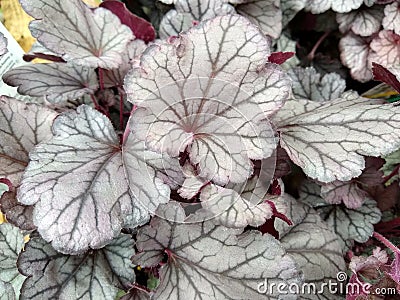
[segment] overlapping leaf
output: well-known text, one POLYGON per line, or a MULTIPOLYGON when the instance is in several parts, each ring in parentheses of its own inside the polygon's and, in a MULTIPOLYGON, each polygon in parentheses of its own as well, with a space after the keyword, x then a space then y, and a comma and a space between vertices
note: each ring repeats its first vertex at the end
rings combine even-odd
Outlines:
POLYGON ((305 8, 307 1, 308 0, 281 0, 280 7, 281 5, 282 15, 282 25, 285 27, 295 16, 298 12, 305 8))
POLYGON ((346 88, 346 84, 345 80, 341 78, 339 74, 335 73, 331 73, 325 74, 321 79, 321 75, 312 67, 306 68, 296 67, 298 68, 293 68, 288 71, 288 75, 291 77, 293 84, 292 88, 293 90, 293 95, 297 98, 302 98, 321 102, 335 99, 339 98, 346 88))
POLYGON ((352 246, 354 241, 362 243, 366 242, 372 235, 374 231, 373 225, 379 222, 381 218, 381 213, 375 201, 367 198, 361 207, 356 209, 350 209, 340 205, 330 205, 318 196, 318 186, 314 184, 303 185, 300 191, 300 200, 313 206, 318 212, 323 220, 327 222, 329 226, 333 229, 340 238, 340 243, 344 253, 352 246))
POLYGON ((215 215, 216 223, 231 228, 243 228, 249 225, 255 227, 261 226, 263 224, 272 217, 272 211, 271 206, 267 203, 252 203, 251 199, 247 199, 242 195, 233 189, 219 187, 214 185, 208 185, 201 190, 200 199, 202 202, 202 206, 206 208, 215 215))
POLYGON ((379 32, 378 37, 374 38, 371 43, 370 46, 373 51, 370 58, 371 61, 378 63, 384 66, 389 67, 395 66, 400 64, 400 35, 395 34, 393 31, 387 30, 383 30, 379 32))
POLYGON ((334 182, 321 186, 321 195, 324 200, 328 203, 333 204, 339 204, 344 203, 347 208, 354 209, 360 208, 368 195, 365 191, 359 188, 355 182, 348 182, 334 181, 334 182))
POLYGON ((207 179, 223 184, 229 182, 243 182, 252 172, 252 165, 249 159, 261 159, 270 156, 276 145, 268 122, 261 120, 278 109, 289 94, 289 80, 277 65, 266 63, 270 52, 270 43, 258 29, 244 18, 236 15, 216 18, 190 30, 172 41, 172 44, 165 43, 149 47, 141 58, 140 66, 133 69, 125 79, 125 88, 132 102, 141 107, 133 113, 131 128, 140 140, 144 140, 150 149, 176 156, 187 148, 192 163, 199 165, 200 173, 207 179))
POLYGON ((55 136, 50 140, 37 146, 30 156, 31 160, 27 168, 19 190, 18 198, 21 203, 28 205, 36 204, 34 211, 34 222, 44 239, 51 241, 56 250, 66 253, 81 253, 90 248, 100 248, 117 236, 122 226, 135 227, 148 220, 148 212, 144 207, 151 209, 151 203, 167 202, 169 198, 169 187, 156 177, 156 171, 144 161, 137 159, 143 157, 139 147, 129 140, 124 146, 124 155, 121 151, 118 138, 109 119, 88 106, 82 105, 76 111, 64 113, 56 119, 53 128, 55 136))
POLYGON ((362 82, 368 81, 372 79, 372 73, 370 69, 370 63, 369 59, 371 52, 368 40, 364 38, 357 36, 351 32, 346 35, 340 40, 339 46, 341 53, 340 55, 342 63, 349 68, 350 68, 350 72, 353 78, 362 82))
POLYGON ((282 28, 282 12, 280 8, 280 0, 247 0, 245 1, 240 1, 243 3, 237 6, 236 7, 236 11, 240 14, 246 17, 255 24, 261 28, 264 33, 276 39, 280 36, 282 28))
MULTIPOLYGON (((23 282, 25 278, 19 272, 16 265, 17 259, 24 245, 24 239, 22 234, 19 229, 9 224, 1 224, 0 227, 0 281, 11 284, 14 290, 16 296, 19 296, 20 289, 23 282)), ((1 288, 0 293, 1 295, 1 288)))
MULTIPOLYGON (((287 194, 282 195, 288 206, 286 216, 295 223, 291 226, 279 219, 275 219, 275 226, 280 234, 280 241, 285 249, 295 260, 304 274, 305 283, 319 287, 330 282, 335 281, 338 273, 345 270, 346 266, 342 254, 342 250, 339 243, 337 235, 323 222, 316 211, 309 206, 299 202, 287 194)), ((344 299, 340 296, 327 290, 322 293, 302 293, 301 299, 323 299, 327 300, 336 299, 344 299)))
POLYGON ((27 104, 17 100, 2 96, 0 99, 0 178, 5 177, 12 182, 13 186, 18 186, 23 172, 29 161, 29 152, 33 149, 35 145, 52 137, 51 130, 51 126, 56 115, 56 113, 50 109, 33 104, 27 104))
POLYGON ((1 196, 0 203, 0 207, 1 211, 6 217, 8 222, 14 225, 23 230, 27 230, 28 231, 36 229, 36 227, 33 223, 33 206, 26 206, 19 203, 16 198, 16 191, 14 187, 11 190, 5 193, 1 196))
POLYGON ((62 56, 66 61, 70 61, 76 64, 91 67, 98 67, 107 69, 116 68, 122 64, 122 55, 127 45, 134 37, 130 29, 126 26, 121 24, 119 18, 110 11, 103 8, 99 8, 92 10, 80 0, 72 0, 68 1, 56 0, 21 0, 21 4, 26 12, 36 19, 30 23, 30 28, 33 36, 48 49, 62 56))
POLYGON ((147 46, 142 40, 136 39, 128 44, 125 52, 123 53, 122 58, 123 62, 121 66, 117 69, 105 70, 104 75, 104 83, 105 87, 121 86, 123 85, 123 81, 128 72, 131 68, 135 61, 139 59, 140 55, 143 53, 147 46))
POLYGON ((104 248, 81 255, 75 256, 63 255, 54 250, 51 245, 35 234, 26 246, 25 250, 20 256, 18 260, 18 266, 22 273, 29 277, 25 281, 21 291, 21 298, 26 299, 88 299, 92 300, 103 299, 115 299, 120 288, 125 288, 136 279, 130 258, 134 253, 133 246, 134 242, 129 235, 121 235, 104 248))
MULTIPOLYGON (((164 206, 160 206, 158 213, 159 217, 154 217, 149 225, 140 229, 137 236, 137 247, 140 252, 134 258, 135 263, 145 266, 155 265, 162 261, 164 253, 168 253, 168 262, 160 268, 160 283, 154 295, 154 299, 278 299, 278 295, 262 295, 257 290, 257 285, 265 280, 268 284, 289 283, 300 283, 300 277, 293 261, 285 252, 278 242, 268 234, 262 235, 258 232, 251 231, 241 234, 240 230, 230 229, 215 225, 212 220, 199 223, 184 223, 184 211, 178 203, 172 202, 164 206)), ((284 300, 291 297, 279 297, 284 300)))
POLYGON ((399 23, 400 15, 400 3, 397 1, 392 2, 394 3, 385 6, 384 13, 384 17, 382 23, 384 29, 389 30, 393 30, 396 34, 400 35, 400 21, 399 23))
POLYGON ((292 161, 301 167, 307 175, 322 182, 331 182, 336 180, 347 181, 360 175, 365 166, 364 156, 379 156, 389 154, 400 147, 400 107, 392 105, 375 104, 366 98, 343 98, 330 101, 324 104, 313 102, 309 100, 291 100, 278 112, 273 121, 277 125, 281 140, 280 145, 286 150, 292 161))
MULTIPOLYGON (((276 42, 277 51, 286 52, 291 52, 296 53, 296 42, 292 40, 284 34, 282 34, 276 42)), ((282 64, 282 68, 289 69, 295 66, 299 63, 299 59, 295 56, 292 57, 282 64)))
POLYGON ((339 23, 339 27, 340 31, 344 33, 350 30, 354 33, 361 36, 369 36, 379 31, 382 22, 383 16, 383 9, 379 6, 373 6, 375 7, 361 9, 345 14, 337 14, 337 22, 339 23))
POLYGON ((150 294, 147 292, 134 286, 127 294, 120 298, 122 299, 119 300, 150 300, 150 294))
POLYGON ((374 3, 370 0, 315 0, 311 1, 309 0, 306 4, 305 9, 315 14, 319 14, 331 9, 336 12, 343 13, 349 12, 353 10, 357 9, 364 3, 369 6, 370 6, 374 3))
POLYGON ((68 100, 74 100, 86 94, 93 94, 98 88, 97 76, 94 69, 77 65, 61 63, 51 63, 47 64, 33 64, 21 66, 8 71, 3 77, 4 82, 12 86, 18 86, 18 91, 20 94, 34 96, 45 96, 48 101, 52 103, 56 103, 68 100))
POLYGON ((191 27, 194 21, 204 21, 220 15, 235 13, 234 7, 224 1, 218 0, 207 0, 203 1, 191 0, 177 0, 173 3, 175 4, 175 9, 169 11, 161 20, 159 33, 161 38, 165 38, 178 35, 180 32, 185 31, 191 27))

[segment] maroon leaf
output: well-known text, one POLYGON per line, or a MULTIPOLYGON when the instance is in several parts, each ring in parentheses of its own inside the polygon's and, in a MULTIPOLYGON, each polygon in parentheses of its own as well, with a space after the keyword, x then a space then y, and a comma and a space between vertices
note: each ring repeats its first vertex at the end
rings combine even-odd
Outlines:
POLYGON ((383 82, 389 85, 395 89, 396 91, 400 92, 400 83, 394 74, 388 70, 388 69, 381 65, 377 63, 374 62, 372 63, 373 67, 372 69, 374 77, 375 80, 383 82))
POLYGON ((113 0, 106 0, 100 4, 100 7, 106 8, 114 13, 120 19, 121 23, 127 25, 131 29, 134 34, 136 38, 140 39, 146 42, 146 43, 154 40, 156 36, 155 30, 151 24, 144 19, 137 16, 133 14, 126 8, 125 4, 119 1, 113 0))
POLYGON ((54 55, 47 54, 41 53, 29 53, 23 55, 23 60, 27 62, 31 62, 33 60, 37 58, 42 59, 48 60, 54 62, 58 62, 65 63, 66 61, 62 58, 58 56, 54 55))
POLYGON ((12 190, 13 185, 10 180, 9 180, 5 178, 0 178, 0 183, 2 183, 8 186, 10 190, 11 188, 12 190))
POLYGON ((272 52, 268 59, 270 61, 268 62, 279 64, 279 65, 284 63, 287 60, 294 56, 296 54, 293 52, 274 52, 273 54, 272 52))

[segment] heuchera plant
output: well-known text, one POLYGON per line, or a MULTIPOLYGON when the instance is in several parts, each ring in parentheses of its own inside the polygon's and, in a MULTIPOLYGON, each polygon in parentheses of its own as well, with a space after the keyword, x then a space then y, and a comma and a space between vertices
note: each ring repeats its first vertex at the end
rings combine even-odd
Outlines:
MULTIPOLYGON (((363 82, 374 79, 386 83, 391 95, 400 92, 400 5, 398 1, 351 0, 310 1, 302 0, 169 0, 132 2, 104 1, 97 7, 89 7, 80 0, 20 0, 22 7, 33 19, 29 27, 37 41, 24 60, 46 59, 47 63, 26 63, 7 72, 2 78, 6 84, 17 87, 20 94, 29 96, 26 101, 0 96, 0 207, 8 222, 0 226, 0 299, 218 299, 384 299, 363 288, 367 285, 400 293, 400 250, 395 246, 400 228, 399 194, 400 140, 400 108, 393 97, 389 101, 380 94, 359 96, 366 88, 350 78, 363 82), (360 288, 356 291, 320 289, 332 282, 346 283, 347 277, 349 283, 360 288), (329 51, 333 32, 340 48, 335 53, 329 51), (321 35, 313 44, 303 39, 311 32, 321 35), (301 286, 313 284, 315 291, 306 293, 301 286), (339 56, 349 72, 339 65, 339 56)), ((7 40, 0 35, 0 56, 7 52, 7 40)))

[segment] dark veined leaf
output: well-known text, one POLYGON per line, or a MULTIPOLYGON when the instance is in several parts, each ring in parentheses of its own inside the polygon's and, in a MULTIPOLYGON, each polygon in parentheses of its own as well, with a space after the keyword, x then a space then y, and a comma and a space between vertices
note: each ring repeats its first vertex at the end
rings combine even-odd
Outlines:
POLYGON ((3 300, 15 300, 16 298, 16 296, 12 285, 11 284, 0 280, 0 299, 3 300))
POLYGON ((127 288, 131 282, 135 281, 135 275, 130 258, 134 253, 134 242, 130 235, 121 235, 116 238, 107 246, 99 250, 88 252, 82 255, 74 256, 64 255, 54 250, 50 244, 45 241, 37 235, 33 235, 18 259, 18 268, 24 275, 28 276, 23 285, 21 292, 21 299, 35 299, 39 300, 46 299, 83 299, 87 300, 114 299, 121 288, 127 288))
MULTIPOLYGON (((0 224, 0 282, 8 283, 12 285, 15 295, 19 297, 20 289, 25 277, 20 274, 17 268, 16 264, 18 257, 24 246, 24 239, 23 235, 19 229, 7 223, 0 224)), ((2 291, 0 287, 0 296, 2 291)))
POLYGON ((289 70, 288 73, 292 80, 292 84, 293 94, 296 98, 305 99, 322 102, 339 98, 346 88, 346 84, 345 80, 341 78, 339 74, 335 73, 329 73, 322 76, 312 67, 305 68, 297 67, 289 70))
POLYGON ((259 26, 264 33, 276 39, 280 36, 282 28, 282 12, 280 8, 280 0, 246 0, 240 2, 242 3, 236 6, 236 11, 247 18, 255 24, 259 26))
MULTIPOLYGON (((30 154, 30 161, 19 189, 18 199, 22 204, 29 205, 36 204, 33 215, 35 224, 44 239, 51 241, 54 248, 64 253, 81 253, 90 248, 100 248, 116 237, 124 226, 133 228, 146 222, 148 218, 148 212, 145 207, 150 210, 159 203, 169 201, 169 186, 156 176, 158 171, 153 168, 155 157, 149 157, 149 166, 145 159, 143 143, 136 143, 130 139, 122 146, 124 154, 122 153, 118 138, 109 119, 89 106, 82 105, 75 111, 63 113, 55 121, 53 126, 54 138, 39 145, 30 154)), ((166 158, 162 163, 168 163, 166 158)))
MULTIPOLYGON (((155 291, 154 299, 264 299, 292 299, 294 297, 275 294, 261 295, 257 290, 257 286, 265 280, 269 284, 280 284, 300 284, 301 280, 293 260, 286 254, 279 242, 269 235, 253 231, 242 233, 242 230, 230 229, 215 225, 212 220, 195 223, 185 223, 185 212, 178 202, 171 202, 160 206, 156 216, 151 221, 150 225, 141 228, 138 232, 136 243, 139 253, 133 257, 134 263, 144 266, 154 266, 161 262, 165 253, 168 255, 168 262, 161 267, 160 274, 160 284, 155 291)), ((186 222, 195 222, 195 218, 191 220, 187 219, 186 222)))
POLYGON ((349 209, 342 205, 330 205, 320 197, 320 189, 318 185, 307 183, 300 188, 300 200, 312 206, 317 210, 321 217, 339 237, 340 244, 344 253, 351 248, 354 242, 365 243, 372 235, 374 231, 374 227, 373 225, 379 222, 381 218, 381 213, 375 201, 367 198, 361 207, 356 209, 349 209))
POLYGON ((34 147, 38 143, 51 138, 51 126, 57 114, 53 111, 47 108, 34 104, 27 104, 12 98, 2 96, 0 99, 0 178, 5 177, 12 182, 13 186, 18 186, 23 172, 29 161, 28 154, 34 147))
MULTIPOLYGON (((311 207, 296 200, 287 194, 283 194, 283 198, 288 206, 286 216, 295 223, 291 226, 279 219, 275 219, 275 226, 280 235, 280 241, 288 253, 292 256, 304 274, 304 280, 311 290, 315 287, 315 291, 320 289, 322 285, 337 281, 337 274, 346 270, 346 265, 342 254, 342 250, 337 235, 321 219, 317 212, 311 207)), ((332 293, 327 289, 322 293, 307 293, 307 288, 301 295, 301 299, 318 299, 331 300, 344 299, 338 294, 332 293)))
POLYGON ((364 156, 379 156, 389 154, 400 147, 400 107, 389 104, 382 105, 381 102, 350 95, 324 103, 319 103, 308 100, 297 99, 288 101, 273 119, 281 138, 280 145, 286 150, 292 161, 301 167, 308 176, 325 183, 337 180, 347 181, 360 175, 365 166, 364 156))
POLYGON ((97 76, 94 69, 86 67, 63 63, 50 63, 48 64, 33 64, 21 66, 8 71, 3 77, 4 82, 12 86, 18 86, 18 91, 20 94, 34 96, 45 96, 48 101, 52 103, 56 103, 68 100, 74 100, 81 97, 86 94, 93 94, 98 88, 97 76))
POLYGON ((161 38, 167 38, 170 36, 177 36, 180 32, 188 30, 192 26, 194 22, 203 21, 213 18, 217 16, 235 13, 234 7, 224 1, 216 0, 205 0, 201 1, 193 0, 174 0, 175 8, 167 12, 161 21, 159 34, 161 38))
POLYGON ((215 18, 189 30, 171 41, 150 46, 141 57, 140 65, 132 69, 125 79, 125 89, 130 100, 140 107, 132 114, 131 127, 135 135, 152 150, 165 153, 175 157, 187 149, 192 164, 197 165, 203 177, 221 184, 229 182, 243 182, 251 175, 253 167, 250 159, 262 159, 271 156, 276 146, 274 134, 266 121, 261 121, 280 108, 289 94, 290 80, 278 66, 267 62, 270 51, 270 42, 257 27, 241 16, 230 15, 215 18))
POLYGON ((396 34, 400 35, 400 26, 399 22, 400 14, 400 3, 397 1, 392 2, 394 3, 385 6, 384 13, 384 17, 382 22, 382 26, 386 29, 389 30, 393 30, 396 34))
POLYGON ((8 222, 14 225, 23 230, 27 230, 28 231, 37 229, 33 222, 33 206, 26 206, 19 203, 16 198, 16 191, 14 187, 9 191, 4 193, 0 200, 0 207, 1 211, 6 217, 8 222))
POLYGON ((390 30, 383 30, 379 32, 378 36, 374 38, 371 42, 370 46, 373 51, 371 54, 370 61, 378 63, 386 67, 392 67, 400 64, 400 36, 390 30))
POLYGON ((340 31, 344 33, 350 30, 354 33, 361 36, 370 36, 376 32, 380 29, 383 17, 383 12, 382 7, 378 6, 374 6, 370 8, 365 7, 349 13, 337 15, 337 22, 339 23, 339 27, 340 31))
POLYGON ((364 82, 368 81, 372 79, 372 73, 370 69, 370 56, 372 51, 370 48, 369 42, 367 39, 358 36, 351 32, 350 32, 340 40, 339 46, 341 53, 340 55, 342 63, 350 69, 351 76, 355 79, 359 81, 364 82))
POLYGON ((98 67, 106 69, 116 68, 120 66, 122 62, 122 55, 127 45, 134 37, 131 30, 127 26, 123 25, 117 16, 107 9, 101 8, 91 9, 80 0, 71 0, 67 1, 57 0, 21 0, 21 4, 26 12, 36 19, 30 23, 30 29, 34 37, 47 48, 62 56, 62 58, 75 64, 91 67, 98 67))

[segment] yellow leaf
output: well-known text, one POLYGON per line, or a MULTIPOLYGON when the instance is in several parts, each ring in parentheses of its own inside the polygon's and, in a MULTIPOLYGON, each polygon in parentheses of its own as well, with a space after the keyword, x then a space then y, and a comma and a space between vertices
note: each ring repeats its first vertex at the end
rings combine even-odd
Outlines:
POLYGON ((35 40, 31 35, 28 26, 29 22, 34 19, 27 14, 26 14, 22 8, 18 0, 1 0, 0 4, 3 12, 4 22, 5 26, 11 34, 21 46, 25 51, 29 51, 31 47, 35 40))
POLYGON ((6 223, 6 219, 4 215, 0 212, 0 224, 6 223))
POLYGON ((101 2, 100 0, 83 0, 83 2, 84 2, 88 5, 92 7, 98 7, 101 2))

